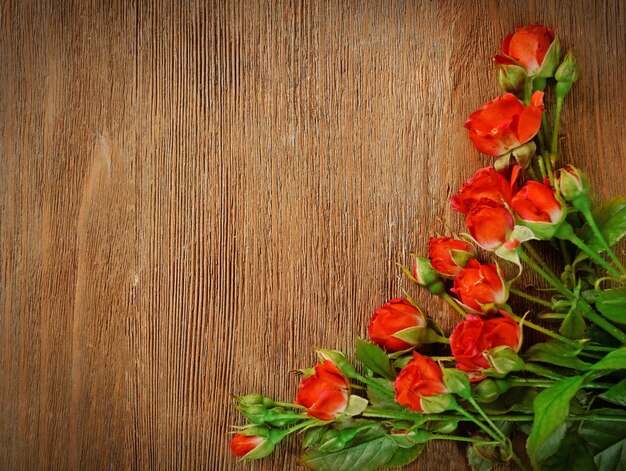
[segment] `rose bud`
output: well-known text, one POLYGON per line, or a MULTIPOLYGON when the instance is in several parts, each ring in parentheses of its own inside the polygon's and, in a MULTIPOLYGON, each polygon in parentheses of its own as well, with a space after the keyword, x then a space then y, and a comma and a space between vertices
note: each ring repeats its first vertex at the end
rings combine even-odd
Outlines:
MULTIPOLYGON (((493 351, 505 348, 515 353, 521 346, 521 330, 518 324, 509 316, 501 311, 502 316, 485 319, 479 316, 470 315, 456 326, 450 337, 450 345, 452 353, 457 363, 457 368, 468 373, 472 381, 480 381, 486 377, 485 372, 490 373, 493 366, 490 360, 493 351)), ((502 373, 501 370, 495 373, 502 373)))
POLYGON ((504 206, 489 200, 485 200, 468 214, 466 218, 466 225, 470 234, 479 246, 486 250, 495 251, 509 240, 515 226, 515 222, 513 216, 504 206))
POLYGON ((516 93, 523 90, 527 76, 526 71, 521 67, 512 63, 510 64, 501 64, 498 73, 498 81, 500 86, 504 92, 516 93))
POLYGON ((421 338, 427 327, 427 319, 420 309, 416 307, 405 299, 396 298, 391 300, 383 306, 376 309, 368 327, 368 333, 371 340, 388 351, 395 352, 405 350, 418 346, 421 342, 421 338))
POLYGON ((245 459, 257 459, 262 458, 270 454, 274 450, 274 445, 269 438, 269 430, 266 436, 244 435, 243 433, 239 433, 234 436, 230 443, 231 452, 236 456, 245 459))
POLYGON ((453 287, 451 291, 456 294, 464 305, 478 313, 483 313, 489 315, 494 314, 498 311, 498 307, 504 305, 508 298, 508 289, 500 274, 498 267, 494 264, 481 264, 475 259, 469 261, 466 267, 455 277, 453 287))
POLYGON ((536 237, 543 240, 552 238, 559 226, 563 221, 566 215, 566 211, 562 204, 558 201, 555 191, 549 184, 545 184, 535 181, 528 181, 513 198, 511 202, 511 206, 516 215, 522 220, 524 224, 532 230, 536 237))
POLYGON ((481 168, 468 180, 463 184, 458 194, 450 198, 452 209, 466 215, 480 203, 486 200, 490 200, 500 205, 504 202, 510 202, 513 194, 516 189, 515 182, 519 173, 519 167, 515 166, 512 171, 510 181, 501 173, 492 167, 481 168))
POLYGON ((429 239, 429 256, 432 266, 440 275, 448 277, 454 277, 467 263, 471 259, 476 257, 476 251, 474 246, 464 241, 446 237, 432 238, 429 239))
POLYGON ((440 297, 445 291, 445 286, 443 282, 439 277, 438 273, 433 268, 429 259, 425 257, 421 257, 414 257, 412 275, 415 281, 418 285, 427 289, 432 293, 440 297))
POLYGON ((570 50, 555 73, 555 79, 557 80, 556 95, 561 98, 565 96, 570 90, 574 82, 578 81, 579 75, 579 70, 577 62, 570 50))
POLYGON ((348 405, 349 395, 349 384, 347 379, 331 361, 327 360, 316 365, 314 374, 302 380, 294 403, 305 407, 307 415, 323 420, 331 420, 341 415, 348 405))
POLYGON ((524 69, 528 76, 537 77, 550 77, 554 74, 560 55, 560 45, 553 31, 541 25, 532 25, 517 29, 515 33, 507 35, 502 44, 501 53, 494 57, 495 62, 504 68, 516 65, 524 69))
POLYGON ((489 102, 469 116, 464 126, 469 130, 469 136, 475 146, 480 152, 494 157, 501 156, 517 148, 530 141, 537 133, 540 127, 542 114, 544 110, 543 103, 543 92, 537 90, 532 96, 530 106, 524 106, 522 102, 512 94, 508 93, 489 102))
POLYGON ((560 193, 565 200, 572 202, 581 198, 587 200, 589 193, 589 184, 587 178, 581 170, 575 167, 569 165, 560 169, 559 171, 557 183, 560 193))
POLYGON ((443 381, 443 372, 435 361, 416 352, 413 352, 413 359, 403 368, 394 382, 394 386, 396 394, 394 402, 407 407, 411 410, 426 413, 439 413, 449 409, 453 404, 453 400, 443 381))

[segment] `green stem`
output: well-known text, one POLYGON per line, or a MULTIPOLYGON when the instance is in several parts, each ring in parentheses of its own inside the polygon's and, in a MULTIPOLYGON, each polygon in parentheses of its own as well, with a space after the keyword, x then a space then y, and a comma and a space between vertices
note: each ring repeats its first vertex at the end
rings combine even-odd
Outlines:
POLYGON ((494 431, 489 427, 488 427, 482 422, 472 415, 467 411, 457 404, 455 410, 465 417, 470 421, 474 423, 480 428, 489 436, 494 440, 500 443, 504 440, 494 431))
POLYGON ((375 389, 389 397, 394 397, 394 393, 388 390, 381 386, 377 383, 357 373, 352 375, 351 378, 359 381, 375 389))
MULTIPOLYGON (((520 259, 524 262, 532 269, 549 283, 558 291, 570 300, 574 296, 572 292, 568 290, 562 282, 557 278, 548 273, 536 263, 522 250, 520 245, 518 252, 520 259)), ((529 251, 533 250, 529 248, 529 251)))
POLYGON ((468 401, 475 409, 500 438, 502 441, 506 441, 507 437, 503 433, 493 422, 489 417, 482 409, 472 396, 469 396, 468 401))
POLYGON ((441 297, 460 314, 464 319, 467 315, 467 314, 459 305, 449 294, 444 292, 441 297))
POLYGON ((570 346, 578 349, 581 345, 577 342, 560 335, 550 330, 533 323, 525 319, 520 317, 515 314, 506 306, 502 308, 515 320, 520 323, 529 327, 538 332, 542 333, 546 335, 562 342, 570 346))
POLYGON ((560 381, 563 377, 553 372, 548 369, 533 363, 525 363, 522 370, 532 373, 549 378, 556 381, 560 381))
POLYGON ((558 136, 562 107, 563 107, 564 97, 557 95, 556 100, 556 109, 553 129, 551 141, 551 153, 556 157, 558 157, 558 136))
POLYGON ((525 248, 528 252, 537 262, 541 268, 553 278, 558 279, 559 278, 550 267, 547 263, 541 256, 534 248, 530 243, 525 245, 525 248))
POLYGON ((626 269, 612 249, 599 229, 592 214, 588 206, 580 208, 583 215, 593 232, 595 236, 600 242, 615 265, 619 270, 622 274, 626 274, 626 269))
POLYGON ((579 237, 572 233, 567 239, 588 255, 594 261, 603 268, 612 276, 619 278, 621 274, 617 270, 606 261, 596 252, 588 246, 579 237))
POLYGON ((430 439, 441 440, 447 440, 465 442, 473 443, 477 445, 497 445, 501 442, 488 441, 466 437, 450 435, 434 434, 430 434, 430 439))
POLYGON ((525 299, 536 303, 546 307, 552 308, 552 303, 549 302, 534 296, 528 294, 522 291, 520 291, 514 288, 510 287, 509 291, 517 296, 521 297, 525 299))
POLYGON ((546 147, 544 148, 548 149, 550 145, 549 136, 548 124, 546 112, 542 113, 541 124, 541 129, 543 134, 546 147))
POLYGON ((305 407, 297 404, 274 401, 273 400, 273 404, 276 406, 291 408, 305 410, 303 409, 307 409, 305 407))

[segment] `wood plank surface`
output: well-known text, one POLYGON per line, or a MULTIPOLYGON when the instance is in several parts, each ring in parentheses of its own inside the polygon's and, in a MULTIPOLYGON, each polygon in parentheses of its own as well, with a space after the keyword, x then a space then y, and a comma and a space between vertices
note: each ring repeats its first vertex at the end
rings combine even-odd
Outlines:
MULTIPOLYGON (((522 24, 541 22, 556 28, 566 47, 573 46, 583 74, 564 113, 563 145, 571 160, 588 171, 601 199, 624 192, 625 50, 624 2, 618 1, 235 1, 0 1, 0 403, 0 469, 230 469, 279 470, 297 467, 298 443, 289 441, 268 460, 238 466, 227 450, 229 426, 241 422, 229 395, 255 391, 292 401, 299 381, 290 371, 314 364, 313 345, 351 351, 355 336, 364 336, 372 309, 409 288, 394 265, 413 252, 425 252, 428 235, 461 231, 461 217, 452 213, 446 200, 475 169, 489 162, 476 154, 461 127, 468 114, 499 93, 490 59, 504 35, 522 24)), ((463 447, 434 444, 411 470, 465 470, 463 447)), ((418 295, 433 317, 449 329, 457 319, 438 300, 418 295)))

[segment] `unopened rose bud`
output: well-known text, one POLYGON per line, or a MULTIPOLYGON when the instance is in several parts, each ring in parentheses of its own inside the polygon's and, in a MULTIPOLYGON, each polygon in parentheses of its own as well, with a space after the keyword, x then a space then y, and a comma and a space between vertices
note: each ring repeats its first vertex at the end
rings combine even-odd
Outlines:
POLYGON ((266 398, 259 394, 247 394, 249 395, 241 396, 237 397, 237 401, 238 401, 240 405, 245 407, 255 405, 263 405, 266 398))
POLYGON ((510 64, 501 66, 498 72, 498 81, 503 91, 513 93, 519 92, 523 90, 525 81, 527 77, 526 71, 521 67, 510 64))
POLYGON ((579 70, 577 62, 570 50, 566 55, 563 61, 555 73, 555 79, 557 80, 556 91, 557 96, 563 97, 568 93, 571 88, 573 83, 577 81, 579 77, 579 70))
POLYGON ((368 327, 368 335, 373 342, 391 352, 396 352, 406 350, 417 346, 422 342, 427 330, 428 320, 422 311, 407 300, 402 298, 394 298, 375 310, 368 327))
POLYGON ((554 188, 548 184, 541 183, 536 181, 529 181, 518 191, 512 199, 511 204, 512 209, 525 226, 531 229, 535 237, 541 240, 547 240, 552 238, 565 218, 567 213, 565 205, 559 200, 554 188))
POLYGON ((448 390, 461 397, 466 399, 470 397, 471 395, 470 381, 468 375, 464 372, 457 369, 447 369, 443 369, 443 380, 448 390))
POLYGON ((438 296, 442 296, 445 292, 445 286, 438 274, 433 268, 429 259, 425 257, 414 257, 412 274, 418 285, 427 289, 432 293, 438 296))
POLYGON ((481 403, 489 403, 493 402, 499 398, 501 394, 502 394, 510 389, 510 383, 505 380, 496 380, 488 378, 477 384, 474 390, 473 395, 476 400, 481 403))
POLYGON ((587 200, 589 193, 589 184, 587 178, 581 170, 575 167, 569 165, 560 169, 559 171, 557 183, 560 193, 565 200, 573 203, 575 201, 581 199, 587 200))
POLYGON ((504 376, 511 372, 520 371, 524 367, 524 362, 514 349, 508 346, 502 345, 485 353, 485 358, 491 368, 496 374, 504 376))
POLYGON ((467 265, 468 261, 476 257, 476 250, 474 246, 463 240, 453 239, 449 237, 439 237, 435 238, 431 237, 429 240, 429 256, 432 268, 442 276, 447 277, 455 277, 459 272, 463 268, 467 265))
POLYGON ((236 456, 246 460, 253 459, 260 459, 270 454, 273 450, 275 445, 271 439, 269 430, 255 427, 254 429, 247 429, 235 435, 230 443, 231 452, 236 456), (255 432, 258 435, 248 435, 255 432))

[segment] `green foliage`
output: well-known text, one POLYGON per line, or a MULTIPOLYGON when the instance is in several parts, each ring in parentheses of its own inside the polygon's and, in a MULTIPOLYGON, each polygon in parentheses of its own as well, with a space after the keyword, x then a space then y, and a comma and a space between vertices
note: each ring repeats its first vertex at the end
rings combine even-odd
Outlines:
POLYGON ((488 459, 479 455, 476 451, 474 447, 470 445, 467 448, 467 458, 470 465, 472 471, 489 471, 499 464, 494 460, 488 459))
POLYGON ((396 375, 388 357, 382 348, 374 344, 357 338, 356 343, 356 358, 368 369, 384 378, 391 380, 395 379, 396 375))
POLYGON ((577 433, 569 431, 564 437, 556 452, 545 461, 541 467, 541 471, 559 471, 563 470, 574 471, 594 471, 596 468, 593 455, 589 448, 582 438, 577 433))
MULTIPOLYGON (((592 215, 601 234, 610 246, 616 244, 626 233, 626 195, 624 195, 610 200, 592 211, 592 215)), ((597 238, 588 224, 585 224, 581 229, 581 237, 585 242, 593 251, 600 252, 604 251, 604 247, 601 241, 597 238)), ((582 261, 588 257, 585 253, 580 253, 576 258, 575 263, 582 261)))
MULTIPOLYGON (((579 431, 580 435, 584 438, 595 455, 594 460, 599 471, 616 471, 626 469, 626 421, 601 420, 599 421, 586 421, 581 424, 579 431)), ((612 416, 622 416, 626 418, 626 411, 615 409, 599 409, 594 412, 612 416)))
POLYGON ((622 324, 626 324, 626 288, 602 290, 596 299, 596 307, 600 313, 610 321, 622 324))
POLYGON ((626 407, 626 378, 612 387, 602 394, 601 393, 600 398, 612 403, 626 407))
POLYGON ((393 383, 388 380, 380 378, 372 378, 369 380, 378 384, 382 388, 389 392, 386 394, 374 387, 367 385, 367 395, 372 406, 381 408, 394 409, 402 409, 402 407, 394 401, 394 390, 393 383))
POLYGON ((534 344, 526 353, 524 358, 528 361, 540 362, 583 371, 588 369, 592 365, 577 358, 577 355, 581 352, 582 348, 575 349, 557 340, 552 340, 548 342, 534 344))
POLYGON ((613 351, 606 355, 603 359, 599 361, 590 368, 593 370, 611 370, 626 369, 626 346, 621 348, 613 351))

